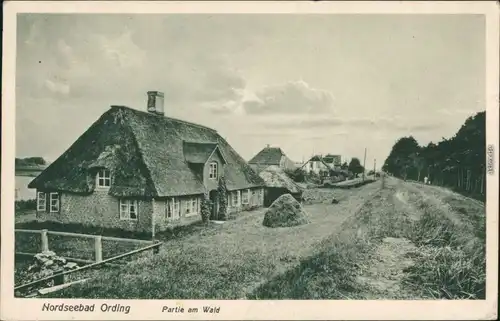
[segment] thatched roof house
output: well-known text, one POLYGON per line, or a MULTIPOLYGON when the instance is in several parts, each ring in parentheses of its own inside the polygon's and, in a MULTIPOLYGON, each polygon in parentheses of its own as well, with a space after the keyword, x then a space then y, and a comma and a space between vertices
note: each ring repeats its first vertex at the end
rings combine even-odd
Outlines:
MULTIPOLYGON (((155 220, 154 224, 167 225, 183 218, 182 213, 199 213, 201 200, 204 193, 209 193, 214 202, 220 198, 216 194, 220 177, 224 176, 228 192, 229 208, 236 210, 250 204, 258 205, 258 191, 264 183, 239 154, 213 129, 200 125, 164 116, 162 102, 153 102, 145 112, 122 106, 113 106, 107 111, 66 151, 29 184, 29 188, 36 188, 40 193, 39 212, 75 212, 57 216, 72 222, 77 220, 85 224, 96 220, 101 225, 131 229, 151 229, 151 217, 158 216, 168 220, 155 220), (102 218, 103 214, 123 218, 115 212, 119 207, 117 202, 136 205, 126 217, 133 216, 137 221, 137 201, 145 203, 142 208, 150 217, 139 224, 116 224, 102 218), (90 210, 90 219, 77 219, 78 212, 90 210), (54 208, 48 211, 47 206, 53 201, 46 196, 54 194, 54 208)), ((150 99, 163 98, 159 92, 149 92, 150 99)), ((44 215, 53 220, 55 215, 44 215)))
POLYGON ((268 206, 274 202, 279 197, 284 194, 290 194, 300 201, 303 192, 302 188, 298 185, 285 173, 283 169, 277 166, 273 165, 268 167, 260 172, 259 175, 264 181, 266 187, 264 197, 264 205, 268 206))
POLYGON ((287 157, 281 148, 277 147, 271 147, 268 145, 258 153, 248 162, 254 170, 258 171, 258 172, 272 165, 280 167, 284 169, 296 169, 295 163, 287 157))

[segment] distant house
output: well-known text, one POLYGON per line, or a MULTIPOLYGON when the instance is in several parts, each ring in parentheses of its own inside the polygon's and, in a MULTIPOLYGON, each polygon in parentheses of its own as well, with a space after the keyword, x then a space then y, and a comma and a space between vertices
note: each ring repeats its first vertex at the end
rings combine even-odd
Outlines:
POLYGON ((312 157, 306 162, 302 165, 301 169, 308 173, 312 172, 318 174, 322 173, 326 173, 326 176, 330 175, 330 171, 340 171, 341 167, 341 155, 336 155, 329 154, 325 156, 320 155, 316 155, 312 157))
POLYGON ((123 106, 112 106, 57 159, 29 184, 29 188, 35 188, 37 192, 37 216, 41 219, 72 223, 77 223, 136 231, 159 231, 174 225, 184 224, 201 219, 200 206, 204 193, 208 193, 213 203, 211 219, 218 219, 218 182, 221 175, 225 177, 228 192, 227 199, 229 212, 237 212, 262 205, 264 182, 232 147, 213 129, 196 124, 163 116, 163 93, 149 91, 148 112, 139 111, 123 106))
POLYGON ((277 166, 273 165, 261 171, 259 175, 265 182, 264 206, 269 206, 279 197, 284 194, 290 194, 299 201, 301 201, 303 189, 295 183, 284 171, 283 169, 277 166))
POLYGON ((281 148, 275 147, 271 147, 268 145, 254 156, 248 163, 258 172, 270 166, 277 166, 283 169, 296 169, 294 162, 290 160, 282 150, 281 148))
POLYGON ((336 170, 340 170, 341 168, 341 155, 336 155, 328 154, 325 156, 323 156, 323 161, 327 164, 333 169, 336 170))
POLYGON ((329 171, 331 167, 323 160, 322 156, 318 155, 316 155, 312 157, 302 165, 301 169, 305 171, 307 173, 313 173, 318 174, 326 172, 328 174, 329 171))

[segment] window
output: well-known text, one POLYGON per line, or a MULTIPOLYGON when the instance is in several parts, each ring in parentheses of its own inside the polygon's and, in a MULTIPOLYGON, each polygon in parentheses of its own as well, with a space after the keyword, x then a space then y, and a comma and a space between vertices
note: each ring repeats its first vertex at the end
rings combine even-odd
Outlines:
POLYGON ((124 199, 120 200, 120 219, 123 220, 137 220, 138 214, 138 204, 137 200, 122 200, 124 199))
POLYGON ((37 192, 37 211, 46 211, 46 193, 44 192, 37 192))
POLYGON ((107 169, 100 169, 97 174, 96 178, 97 182, 97 187, 104 188, 110 187, 111 183, 111 172, 107 169))
POLYGON ((53 213, 59 212, 59 195, 57 192, 53 192, 49 194, 50 200, 50 212, 53 213))
POLYGON ((209 164, 210 168, 209 169, 209 178, 212 179, 217 179, 218 175, 217 168, 217 163, 215 162, 213 162, 209 164))
POLYGON ((185 213, 186 217, 192 216, 197 214, 198 210, 198 199, 196 198, 190 198, 185 201, 185 213))
POLYGON ((178 219, 180 216, 180 203, 178 199, 176 198, 172 198, 166 201, 166 218, 169 219, 178 219))
POLYGON ((232 195, 232 206, 238 206, 238 191, 233 191, 231 197, 232 195))
POLYGON ((232 206, 240 206, 241 204, 241 191, 240 190, 232 192, 232 206))
POLYGON ((242 198, 241 196, 242 202, 242 204, 249 204, 249 198, 250 190, 243 190, 242 193, 242 198))

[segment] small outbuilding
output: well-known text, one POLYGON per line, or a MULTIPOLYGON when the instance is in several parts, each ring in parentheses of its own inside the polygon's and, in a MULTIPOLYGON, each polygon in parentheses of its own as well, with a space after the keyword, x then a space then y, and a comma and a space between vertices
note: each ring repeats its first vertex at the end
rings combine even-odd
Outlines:
POLYGON ((265 185, 264 196, 264 206, 266 207, 270 206, 273 202, 281 196, 285 194, 289 194, 293 196, 298 202, 301 202, 302 198, 303 189, 298 185, 279 167, 274 165, 268 167, 260 172, 259 175, 263 180, 265 185))

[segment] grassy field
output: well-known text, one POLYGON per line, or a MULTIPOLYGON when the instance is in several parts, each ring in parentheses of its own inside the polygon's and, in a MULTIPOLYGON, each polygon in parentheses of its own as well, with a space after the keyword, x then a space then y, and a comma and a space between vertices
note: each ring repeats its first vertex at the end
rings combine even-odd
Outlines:
POLYGON ((223 224, 198 228, 190 233, 166 242, 158 255, 143 257, 120 269, 96 272, 94 280, 52 294, 53 297, 83 298, 202 299, 420 299, 444 298, 453 299, 464 298, 479 299, 485 296, 485 209, 483 204, 447 190, 388 178, 382 190, 379 182, 348 190, 317 189, 306 191, 307 201, 304 207, 312 223, 292 228, 267 228, 262 225, 264 210, 251 211, 223 224), (339 200, 339 204, 330 204, 333 195, 339 200))

